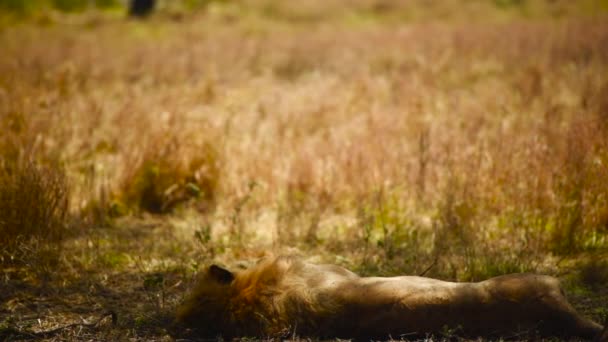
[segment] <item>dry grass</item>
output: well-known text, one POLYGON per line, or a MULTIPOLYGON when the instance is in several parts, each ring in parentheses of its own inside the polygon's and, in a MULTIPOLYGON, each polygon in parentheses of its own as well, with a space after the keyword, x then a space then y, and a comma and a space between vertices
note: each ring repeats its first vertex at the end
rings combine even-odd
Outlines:
MULTIPOLYGON (((11 127, 10 134, 0 136, 0 152, 5 156, 30 155, 41 161, 60 161, 70 185, 70 212, 81 218, 77 234, 62 245, 69 252, 58 269, 56 294, 69 297, 92 290, 90 298, 71 298, 76 308, 91 302, 102 303, 86 314, 100 314, 109 307, 120 312, 119 326, 98 334, 160 339, 165 334, 149 327, 164 325, 145 312, 167 313, 184 292, 194 270, 213 259, 229 264, 252 259, 264 250, 293 251, 350 267, 364 274, 426 274, 446 279, 477 280, 508 272, 537 271, 566 277, 584 309, 599 320, 605 314, 606 288, 597 285, 603 264, 589 261, 606 255, 608 244, 608 42, 608 27, 602 1, 559 2, 469 2, 461 7, 454 2, 360 1, 350 3, 309 1, 305 7, 270 1, 211 4, 206 11, 176 15, 167 8, 147 22, 131 22, 95 12, 38 23, 4 26, 0 32, 0 117, 11 127), (136 307, 125 303, 145 293, 136 307), (582 300, 596 297, 596 305, 582 300)), ((47 322, 54 315, 7 304, 0 306, 0 318, 37 315, 47 322)), ((2 276, 8 287, 20 277, 11 270, 2 276)), ((21 298, 17 289, 4 295, 9 301, 21 298)), ((85 339, 71 331, 62 338, 85 339)), ((42 172, 51 189, 55 183, 42 172)))
POLYGON ((64 173, 57 165, 46 166, 22 159, 12 159, 8 156, 0 160, 0 226, 0 266, 7 267, 18 265, 25 265, 40 278, 45 279, 53 272, 53 268, 57 266, 61 252, 61 243, 66 231, 66 218, 68 207, 68 189, 64 173))

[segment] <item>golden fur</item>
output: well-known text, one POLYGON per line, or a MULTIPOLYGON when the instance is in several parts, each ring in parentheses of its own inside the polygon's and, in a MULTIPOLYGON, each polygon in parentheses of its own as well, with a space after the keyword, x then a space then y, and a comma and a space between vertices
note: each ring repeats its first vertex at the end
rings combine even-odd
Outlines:
POLYGON ((524 331, 537 332, 543 335, 577 336, 590 339, 601 332, 601 326, 580 316, 567 302, 556 278, 530 274, 515 274, 498 277, 477 283, 455 283, 420 277, 361 277, 339 266, 310 264, 292 256, 265 259, 250 269, 234 273, 213 265, 201 274, 191 294, 178 309, 177 322, 193 330, 196 335, 208 337, 222 336, 226 338, 241 336, 271 337, 292 334, 303 336, 352 338, 360 339, 420 336, 431 333, 442 333, 448 329, 467 336, 503 336, 524 331))

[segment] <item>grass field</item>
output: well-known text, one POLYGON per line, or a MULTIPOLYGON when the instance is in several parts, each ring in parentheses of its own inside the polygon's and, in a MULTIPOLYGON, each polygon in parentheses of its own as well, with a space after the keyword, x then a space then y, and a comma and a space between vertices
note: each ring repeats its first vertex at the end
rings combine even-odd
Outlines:
POLYGON ((267 253, 296 253, 309 260, 339 264, 364 275, 421 274, 447 280, 474 281, 509 272, 538 272, 560 277, 574 306, 599 322, 608 318, 608 1, 466 1, 315 0, 305 1, 206 1, 196 9, 167 2, 147 20, 127 20, 119 7, 64 13, 49 8, 20 15, 3 8, 0 19, 0 339, 173 341, 169 327, 173 310, 187 292, 197 271, 213 262, 233 267, 246 266, 267 253))

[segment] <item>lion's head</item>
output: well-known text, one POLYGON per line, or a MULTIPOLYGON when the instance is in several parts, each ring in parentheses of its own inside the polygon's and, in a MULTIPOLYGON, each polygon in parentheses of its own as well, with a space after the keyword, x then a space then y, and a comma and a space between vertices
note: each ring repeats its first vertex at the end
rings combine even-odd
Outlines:
POLYGON ((247 270, 233 272, 216 265, 212 265, 199 275, 196 284, 191 293, 177 310, 177 322, 193 329, 196 335, 212 337, 219 335, 226 337, 235 336, 280 336, 296 330, 300 332, 316 329, 330 302, 319 303, 314 290, 307 283, 310 279, 306 269, 306 264, 293 257, 265 258, 255 266, 247 270))
POLYGON ((216 265, 212 265, 205 271, 199 274, 196 286, 188 297, 177 310, 176 318, 177 322, 189 327, 193 327, 197 334, 204 336, 216 336, 221 334, 227 327, 225 326, 232 316, 228 309, 229 308, 230 300, 234 292, 231 285, 235 278, 235 274, 227 270, 216 265))

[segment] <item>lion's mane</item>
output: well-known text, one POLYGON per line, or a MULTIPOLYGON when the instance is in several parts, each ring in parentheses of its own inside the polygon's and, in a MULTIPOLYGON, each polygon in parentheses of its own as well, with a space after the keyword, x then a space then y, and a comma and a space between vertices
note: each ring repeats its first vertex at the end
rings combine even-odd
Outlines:
POLYGON ((207 336, 231 331, 234 336, 283 336, 290 333, 319 334, 327 324, 328 319, 338 307, 333 299, 322 295, 311 282, 320 281, 318 271, 295 257, 283 256, 276 258, 268 258, 261 261, 254 267, 236 273, 234 281, 228 286, 215 281, 208 271, 201 274, 191 294, 178 309, 177 320, 186 323, 207 336))

